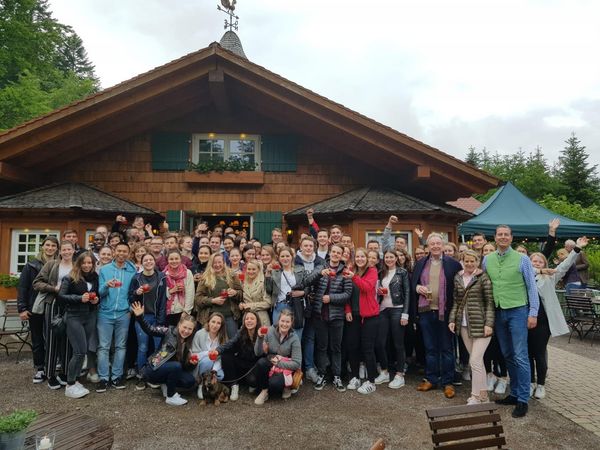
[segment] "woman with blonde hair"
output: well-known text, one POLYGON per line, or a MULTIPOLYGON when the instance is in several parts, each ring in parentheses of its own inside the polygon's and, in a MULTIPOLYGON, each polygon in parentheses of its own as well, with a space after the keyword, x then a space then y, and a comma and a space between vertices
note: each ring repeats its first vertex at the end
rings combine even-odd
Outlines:
POLYGON ((226 266, 223 254, 216 253, 210 256, 205 272, 203 273, 199 283, 195 298, 195 302, 197 313, 197 320, 202 325, 206 324, 211 314, 215 312, 219 312, 223 315, 228 336, 231 337, 236 336, 238 328, 237 323, 241 315, 239 304, 242 299, 242 288, 239 278, 226 266))
POLYGON ((266 291, 264 277, 262 270, 262 264, 256 260, 251 260, 246 265, 244 280, 242 284, 243 290, 243 298, 239 306, 241 312, 252 311, 258 316, 262 325, 270 326, 269 312, 271 308, 271 299, 266 291))

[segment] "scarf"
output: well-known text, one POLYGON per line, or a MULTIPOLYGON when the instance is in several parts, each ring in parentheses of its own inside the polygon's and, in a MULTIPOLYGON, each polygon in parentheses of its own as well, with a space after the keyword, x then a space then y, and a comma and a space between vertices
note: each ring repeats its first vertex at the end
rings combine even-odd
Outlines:
MULTIPOLYGON (((443 256, 441 262, 441 266, 439 278, 438 299, 438 312, 439 320, 445 320, 446 292, 446 280, 444 268, 443 256)), ((431 257, 429 257, 422 271, 420 279, 420 284, 426 287, 429 283, 429 278, 431 261, 431 257)), ((428 310, 429 306, 429 300, 423 295, 419 295, 418 304, 419 309, 423 308, 424 310, 428 310)))
MULTIPOLYGON (((169 290, 177 286, 181 286, 185 287, 185 280, 187 276, 187 268, 182 262, 175 270, 168 264, 164 271, 166 275, 167 286, 169 290)), ((173 303, 178 302, 183 308, 185 305, 185 289, 169 295, 167 302, 167 314, 171 313, 173 303)))

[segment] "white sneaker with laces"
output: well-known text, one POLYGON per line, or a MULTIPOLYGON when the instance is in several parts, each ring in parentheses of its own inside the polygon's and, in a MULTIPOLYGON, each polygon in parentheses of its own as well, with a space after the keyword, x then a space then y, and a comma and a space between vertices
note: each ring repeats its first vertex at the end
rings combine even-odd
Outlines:
POLYGON ((33 383, 36 384, 42 383, 46 378, 45 374, 43 370, 36 370, 33 377, 33 383))
POLYGON ((355 377, 353 377, 349 382, 347 386, 347 389, 352 390, 357 390, 361 385, 361 383, 359 379, 355 377))
POLYGON ((79 387, 78 388, 84 392, 85 392, 86 395, 89 394, 90 391, 86 388, 80 383, 77 381, 76 380, 75 385, 79 387))
POLYGON ((389 388, 394 389, 398 389, 404 386, 405 384, 405 380, 403 376, 399 374, 396 374, 394 378, 388 385, 389 388))
POLYGON ((379 373, 379 374, 375 379, 374 381, 376 385, 377 385, 390 382, 389 372, 385 371, 383 371, 379 373))
POLYGON ((543 385, 538 384, 535 391, 534 397, 537 399, 544 399, 546 395, 545 390, 545 386, 543 385))
POLYGON ((254 402, 257 405, 263 405, 268 399, 269 398, 268 393, 268 389, 263 389, 255 399, 254 402))
POLYGON ((359 368, 359 379, 365 379, 367 378, 366 367, 364 363, 360 363, 359 368))
POLYGON ((482 403, 480 399, 472 395, 467 400, 467 405, 476 405, 482 403))
POLYGON ((177 393, 176 392, 173 396, 169 397, 167 397, 165 401, 167 405, 174 406, 181 406, 186 404, 187 400, 183 398, 177 393))
POLYGON ((493 373, 488 373, 487 376, 487 390, 490 391, 494 391, 495 386, 498 379, 497 378, 493 373))
POLYGON ((357 392, 365 395, 370 394, 376 391, 376 385, 367 380, 358 388, 357 392))
POLYGON ((498 380, 494 392, 499 395, 505 395, 507 386, 507 382, 506 378, 498 378, 498 380))
POLYGON ((237 401, 239 397, 239 386, 238 384, 234 384, 231 388, 230 399, 232 401, 237 401))

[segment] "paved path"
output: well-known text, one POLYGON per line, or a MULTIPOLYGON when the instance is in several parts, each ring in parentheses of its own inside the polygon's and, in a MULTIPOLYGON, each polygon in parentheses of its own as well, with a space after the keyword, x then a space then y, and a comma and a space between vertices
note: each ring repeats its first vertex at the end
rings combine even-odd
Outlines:
POLYGON ((585 357, 548 345, 549 368, 546 383, 546 399, 540 400, 542 404, 552 409, 586 429, 591 431, 600 437, 600 361, 585 357))

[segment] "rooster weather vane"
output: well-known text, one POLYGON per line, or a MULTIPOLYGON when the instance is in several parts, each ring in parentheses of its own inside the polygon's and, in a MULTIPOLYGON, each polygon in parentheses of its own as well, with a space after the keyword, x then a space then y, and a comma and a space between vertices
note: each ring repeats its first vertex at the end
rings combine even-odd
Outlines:
POLYGON ((238 21, 239 17, 234 14, 235 7, 237 0, 221 0, 221 4, 223 8, 219 5, 216 6, 218 10, 226 13, 229 17, 229 20, 225 19, 224 24, 224 29, 229 28, 229 31, 234 31, 232 30, 238 31, 238 21))

